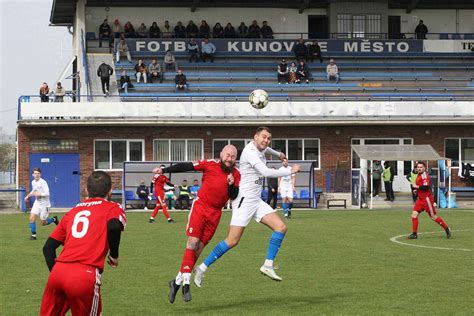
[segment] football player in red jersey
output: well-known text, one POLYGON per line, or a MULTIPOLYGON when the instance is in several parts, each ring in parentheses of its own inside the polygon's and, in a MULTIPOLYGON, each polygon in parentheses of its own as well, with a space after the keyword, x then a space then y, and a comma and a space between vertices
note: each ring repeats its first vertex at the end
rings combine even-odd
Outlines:
POLYGON ((160 208, 161 208, 163 213, 167 219, 168 223, 172 223, 176 222, 169 216, 167 209, 164 188, 165 184, 174 187, 175 185, 171 183, 169 179, 163 174, 159 174, 156 172, 157 170, 166 167, 163 165, 161 165, 160 168, 155 168, 153 171, 155 174, 151 182, 154 184, 154 193, 156 200, 156 205, 153 211, 149 220, 149 223, 155 223, 155 218, 160 208))
POLYGON ((448 239, 451 238, 451 230, 441 217, 437 216, 436 210, 434 204, 434 198, 431 192, 430 187, 430 179, 429 175, 426 171, 426 166, 424 162, 419 162, 416 164, 416 168, 418 175, 416 179, 416 184, 412 186, 417 192, 418 197, 413 208, 412 217, 412 234, 408 235, 408 239, 417 239, 418 221, 418 217, 421 212, 426 211, 432 220, 439 224, 445 231, 448 239))
POLYGON ((189 216, 186 231, 188 238, 182 262, 181 267, 175 279, 169 281, 169 302, 173 303, 176 295, 182 283, 183 285, 182 293, 184 302, 191 301, 190 285, 191 273, 196 262, 203 249, 209 242, 212 238, 218 226, 222 213, 222 209, 229 199, 234 199, 238 194, 238 188, 240 181, 240 172, 235 166, 237 155, 237 149, 232 145, 227 145, 222 150, 220 154, 220 160, 202 160, 194 163, 188 162, 176 164, 166 168, 155 168, 156 173, 170 172, 203 171, 202 185, 193 202, 189 216))
POLYGON ((43 247, 43 251, 50 274, 44 292, 39 315, 65 315, 70 308, 73 315, 101 315, 101 302, 100 287, 105 258, 108 252, 108 264, 114 268, 118 266, 119 248, 121 232, 126 227, 126 218, 124 212, 119 204, 108 201, 111 195, 111 177, 103 171, 95 171, 89 177, 87 181, 88 198, 71 209, 51 234, 43 247), (61 245, 65 246, 57 259, 56 257, 56 249, 61 245))

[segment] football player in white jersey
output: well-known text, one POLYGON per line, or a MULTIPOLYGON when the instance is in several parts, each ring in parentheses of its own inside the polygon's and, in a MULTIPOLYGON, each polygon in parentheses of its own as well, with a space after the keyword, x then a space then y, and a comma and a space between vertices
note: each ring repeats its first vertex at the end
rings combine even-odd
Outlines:
POLYGON ((252 218, 268 227, 273 231, 269 243, 265 263, 260 267, 260 272, 274 280, 281 282, 282 278, 276 274, 273 265, 274 260, 277 254, 287 230, 286 226, 275 210, 261 199, 262 184, 264 177, 277 177, 290 176, 300 171, 300 166, 296 164, 290 169, 280 170, 271 169, 266 166, 266 159, 265 154, 271 154, 278 157, 282 160, 286 158, 285 154, 276 151, 268 147, 271 140, 271 131, 266 127, 259 127, 255 133, 253 141, 246 145, 240 157, 239 168, 241 175, 240 189, 237 198, 232 201, 232 217, 227 237, 216 246, 202 264, 195 268, 195 272, 194 281, 197 287, 201 287, 204 274, 209 266, 229 250, 237 245, 246 227, 252 218))
MULTIPOLYGON (((291 219, 291 212, 293 200, 293 195, 295 191, 295 181, 296 177, 295 174, 279 177, 278 182, 278 190, 281 196, 282 200, 282 206, 284 213, 285 218, 291 219)), ((279 170, 291 170, 291 168, 288 164, 288 159, 284 158, 282 162, 282 167, 279 168, 279 170)))
POLYGON ((51 206, 50 201, 50 193, 48 185, 46 181, 41 178, 41 168, 34 168, 32 174, 34 178, 32 182, 32 189, 30 193, 25 197, 25 202, 32 196, 36 197, 30 213, 29 222, 29 226, 31 233, 30 240, 36 240, 36 216, 39 216, 42 223, 42 225, 48 225, 54 222, 57 225, 59 221, 57 216, 49 217, 49 211, 51 206))

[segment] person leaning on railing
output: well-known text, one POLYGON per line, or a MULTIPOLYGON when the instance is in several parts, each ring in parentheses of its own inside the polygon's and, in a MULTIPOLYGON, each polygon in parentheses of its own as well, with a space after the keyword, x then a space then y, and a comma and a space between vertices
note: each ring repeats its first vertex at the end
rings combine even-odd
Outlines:
POLYGON ((40 88, 39 93, 41 100, 41 102, 49 102, 49 95, 48 97, 49 91, 49 87, 47 83, 45 81, 40 88))

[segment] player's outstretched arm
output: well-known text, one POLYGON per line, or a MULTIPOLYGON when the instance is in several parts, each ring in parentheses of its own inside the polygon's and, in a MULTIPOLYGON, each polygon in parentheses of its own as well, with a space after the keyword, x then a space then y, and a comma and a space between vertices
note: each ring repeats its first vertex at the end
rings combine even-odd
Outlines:
POLYGON ((55 264, 56 254, 56 250, 61 244, 61 242, 53 238, 49 237, 45 243, 43 247, 43 252, 47 266, 48 266, 49 271, 51 271, 55 264))
POLYGON ((194 171, 194 164, 191 162, 183 162, 181 163, 173 164, 172 166, 168 167, 162 169, 163 173, 174 173, 181 172, 194 171))
POLYGON ((258 162, 258 163, 254 165, 254 167, 261 175, 265 177, 274 178, 286 176, 290 175, 291 173, 289 170, 285 169, 277 169, 279 170, 269 168, 263 163, 262 162, 258 162))
POLYGON ((267 149, 265 151, 266 154, 271 154, 273 156, 278 157, 282 162, 286 157, 286 155, 284 153, 277 151, 270 147, 267 147, 267 149))
POLYGON ((107 262, 110 266, 114 267, 118 267, 119 249, 121 235, 121 232, 123 228, 122 224, 117 218, 113 218, 108 221, 107 225, 109 249, 109 257, 107 262))

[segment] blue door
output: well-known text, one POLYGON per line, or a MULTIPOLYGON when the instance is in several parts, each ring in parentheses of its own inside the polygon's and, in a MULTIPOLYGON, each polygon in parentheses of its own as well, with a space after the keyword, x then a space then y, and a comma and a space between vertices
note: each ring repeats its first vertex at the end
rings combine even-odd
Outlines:
POLYGON ((47 181, 50 191, 50 198, 52 207, 71 207, 77 204, 80 200, 80 173, 79 154, 56 154, 44 153, 36 154, 30 154, 30 190, 31 188, 32 172, 33 168, 38 167, 42 170, 42 178, 47 181))

